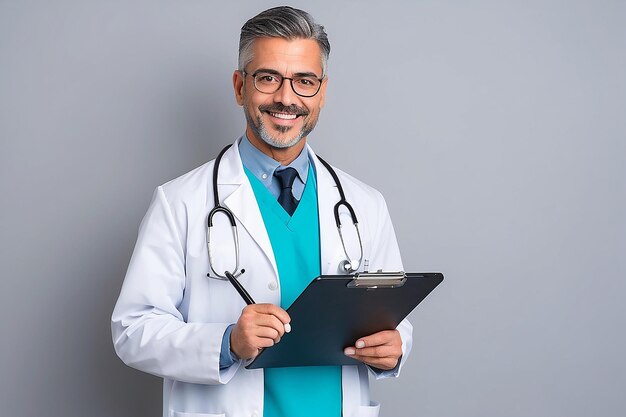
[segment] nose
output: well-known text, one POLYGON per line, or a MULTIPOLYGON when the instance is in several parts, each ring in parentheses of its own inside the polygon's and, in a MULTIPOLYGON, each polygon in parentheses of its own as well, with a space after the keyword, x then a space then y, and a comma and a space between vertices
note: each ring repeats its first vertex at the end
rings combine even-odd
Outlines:
POLYGON ((279 89, 275 92, 274 96, 274 100, 276 103, 280 103, 286 106, 292 105, 296 101, 298 96, 294 92, 291 84, 291 80, 283 77, 283 82, 279 89))

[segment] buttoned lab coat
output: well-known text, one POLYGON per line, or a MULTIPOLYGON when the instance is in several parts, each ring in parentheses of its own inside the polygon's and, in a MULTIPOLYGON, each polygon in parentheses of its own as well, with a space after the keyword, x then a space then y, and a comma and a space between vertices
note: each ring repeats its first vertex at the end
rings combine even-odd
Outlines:
MULTIPOLYGON (((214 206, 212 179, 214 160, 157 188, 140 228, 137 241, 119 297, 112 316, 112 334, 116 353, 127 365, 164 378, 163 397, 163 417, 259 416, 263 414, 264 380, 262 369, 247 370, 242 360, 220 371, 219 362, 223 335, 228 325, 237 322, 245 303, 229 282, 206 277, 210 270, 206 241, 207 214, 214 206)), ((238 278, 257 303, 280 304, 280 283, 272 247, 251 185, 243 169, 236 142, 223 156, 218 175, 218 187, 221 203, 233 211, 237 223, 240 252, 240 265, 246 272, 238 278)), ((336 170, 348 200, 356 212, 363 242, 364 258, 369 260, 369 270, 399 271, 403 269, 394 230, 383 197, 375 190, 341 171, 336 170)), ((317 176, 321 250, 321 270, 323 274, 342 274, 338 267, 345 257, 333 215, 333 208, 339 197, 336 185, 326 168, 313 156, 317 176)), ((342 415, 346 417, 378 416, 379 404, 369 399, 368 366, 342 366, 342 415)), ((225 268, 232 271, 234 263, 234 247, 231 228, 224 215, 217 214, 211 238, 214 267, 220 274, 225 268)), ((341 214, 347 249, 353 259, 359 259, 358 241, 349 215, 342 210, 341 214)), ((413 326, 405 319, 398 327, 402 340, 401 369, 410 352, 413 326)), ((389 372, 376 374, 377 378, 388 376, 389 372)))

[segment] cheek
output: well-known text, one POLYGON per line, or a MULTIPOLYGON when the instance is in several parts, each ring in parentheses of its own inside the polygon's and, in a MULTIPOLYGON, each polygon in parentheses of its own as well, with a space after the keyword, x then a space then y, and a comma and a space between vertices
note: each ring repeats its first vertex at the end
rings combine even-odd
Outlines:
POLYGON ((244 100, 244 105, 248 108, 249 112, 254 113, 260 115, 259 107, 262 105, 267 104, 271 104, 271 102, 267 102, 257 97, 253 96, 247 96, 244 100))
POLYGON ((250 100, 245 100, 244 102, 244 106, 249 114, 250 114, 256 117, 260 115, 259 109, 258 108, 258 104, 255 103, 250 100))
POLYGON ((318 117, 320 113, 320 108, 319 106, 315 106, 310 108, 309 109, 309 114, 307 118, 307 119, 312 120, 316 120, 318 117))

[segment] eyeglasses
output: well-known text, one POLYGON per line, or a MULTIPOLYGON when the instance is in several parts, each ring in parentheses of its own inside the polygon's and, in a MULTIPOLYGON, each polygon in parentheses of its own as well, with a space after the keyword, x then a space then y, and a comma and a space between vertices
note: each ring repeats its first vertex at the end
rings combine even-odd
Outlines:
POLYGON ((257 71, 252 74, 243 71, 244 76, 247 75, 252 75, 254 86, 259 92, 267 94, 274 94, 282 87, 284 80, 289 80, 291 87, 295 94, 302 97, 313 97, 319 92, 323 80, 313 75, 299 75, 289 78, 274 72, 262 71, 257 71))

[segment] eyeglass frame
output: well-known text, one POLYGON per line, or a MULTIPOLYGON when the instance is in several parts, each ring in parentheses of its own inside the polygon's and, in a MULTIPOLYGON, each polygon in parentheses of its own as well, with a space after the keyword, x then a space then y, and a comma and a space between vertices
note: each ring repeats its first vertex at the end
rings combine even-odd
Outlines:
POLYGON ((289 80, 292 91, 297 95, 301 97, 308 98, 314 97, 318 94, 320 90, 325 77, 319 78, 314 74, 314 78, 318 80, 319 84, 317 90, 314 94, 310 95, 302 95, 296 91, 293 85, 293 77, 286 77, 276 71, 264 69, 257 69, 254 73, 250 73, 245 70, 241 70, 244 76, 248 75, 252 76, 253 80, 253 84, 256 90, 263 94, 274 94, 279 91, 282 87, 285 80, 289 80), (256 82, 256 76, 260 73, 265 73, 281 77, 281 81, 277 88, 274 92, 270 93, 262 91, 257 87, 256 82))

